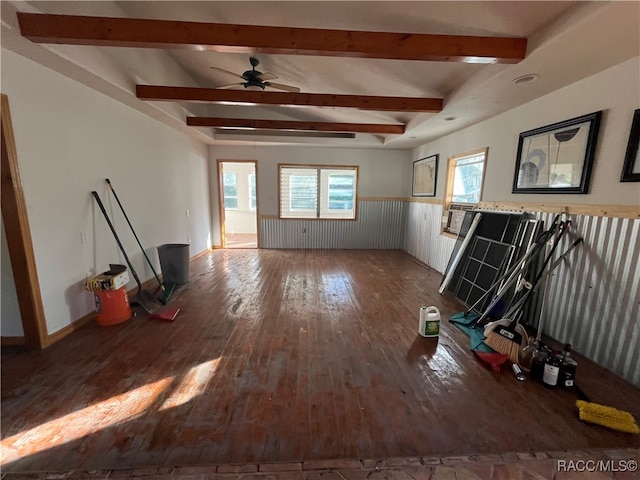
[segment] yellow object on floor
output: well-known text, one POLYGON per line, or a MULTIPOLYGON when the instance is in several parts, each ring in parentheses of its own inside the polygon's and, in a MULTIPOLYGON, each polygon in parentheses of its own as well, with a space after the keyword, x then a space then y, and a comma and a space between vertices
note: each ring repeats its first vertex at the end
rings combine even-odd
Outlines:
POLYGON ((578 407, 580 420, 601 425, 613 429, 624 432, 639 434, 640 429, 636 423, 634 417, 628 412, 616 409, 615 408, 581 400, 576 400, 576 406, 578 407))

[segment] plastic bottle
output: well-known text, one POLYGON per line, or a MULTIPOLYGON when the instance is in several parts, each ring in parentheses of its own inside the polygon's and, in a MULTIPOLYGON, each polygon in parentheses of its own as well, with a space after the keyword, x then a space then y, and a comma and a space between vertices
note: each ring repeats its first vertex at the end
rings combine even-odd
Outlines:
POLYGON ((440 327, 440 321, 441 319, 439 309, 434 306, 425 307, 423 306, 420 311, 419 334, 424 337, 436 337, 439 335, 440 327))
POLYGON ((544 366, 543 377, 543 384, 550 388, 555 388, 558 384, 560 368, 562 364, 561 359, 557 352, 553 352, 547 359, 544 366))
POLYGON ((571 345, 567 343, 564 348, 561 359, 562 361, 560 371, 560 386, 567 388, 573 388, 577 367, 577 363, 571 356, 571 345))

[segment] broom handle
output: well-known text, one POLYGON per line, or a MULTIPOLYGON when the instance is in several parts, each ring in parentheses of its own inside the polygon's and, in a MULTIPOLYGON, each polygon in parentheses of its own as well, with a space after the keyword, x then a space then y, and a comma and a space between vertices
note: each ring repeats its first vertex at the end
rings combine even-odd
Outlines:
POLYGON ((141 288, 141 283, 137 274, 131 263, 111 221, 110 220, 102 202, 96 191, 91 192, 99 207, 123 255, 128 266, 131 271, 138 286, 138 295, 140 294, 141 288))
MULTIPOLYGON (((563 226, 564 222, 558 223, 559 218, 560 220, 560 215, 556 215, 550 227, 542 233, 536 242, 536 246, 539 247, 536 253, 536 257, 541 252, 548 240, 556 234, 556 229, 563 226)), ((539 279, 539 274, 543 272, 559 240, 561 235, 559 235, 553 244, 553 248, 551 251, 546 257, 543 265, 532 284, 535 285, 539 279)), ((511 313, 515 311, 512 307, 514 301, 519 302, 515 298, 516 294, 521 290, 517 288, 507 307, 507 312, 511 313)), ((512 282, 507 285, 509 289, 521 274, 519 271, 515 276, 516 277, 509 280, 512 282)), ((526 262, 520 270, 522 271, 532 262, 526 262)), ((492 303, 487 310, 487 314, 494 307, 492 303)), ((502 297, 498 297, 495 301, 496 303, 502 297)), ((565 231, 562 229, 561 234, 565 231)), ((507 317, 506 313, 503 318, 507 317)), ((533 287, 529 287, 530 290, 533 287)))
POLYGON ((508 318, 514 314, 529 298, 531 294, 539 288, 545 285, 550 275, 569 254, 576 246, 583 242, 583 238, 580 237, 574 241, 570 247, 552 263, 546 271, 541 271, 544 273, 535 282, 533 285, 514 305, 504 316, 504 318, 508 318))
POLYGON ((106 181, 118 204, 133 234, 142 252, 154 275, 159 285, 162 290, 165 288, 146 253, 146 252, 141 243, 118 197, 113 186, 107 177, 106 181))
POLYGON ((543 247, 547 240, 549 235, 553 233, 553 229, 549 229, 549 230, 542 232, 534 244, 530 246, 523 256, 510 270, 509 276, 505 282, 496 294, 494 298, 479 318, 474 323, 478 324, 484 320, 488 316, 490 312, 511 287, 515 282, 520 274, 520 270, 526 268, 537 256, 543 247))

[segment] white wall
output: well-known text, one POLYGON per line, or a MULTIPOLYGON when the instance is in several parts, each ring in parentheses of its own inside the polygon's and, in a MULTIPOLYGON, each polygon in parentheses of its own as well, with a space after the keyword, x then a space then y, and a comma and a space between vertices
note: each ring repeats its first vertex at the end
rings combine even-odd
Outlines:
POLYGON ((450 156, 483 147, 489 147, 482 201, 534 202, 539 203, 609 205, 637 205, 640 201, 640 185, 636 183, 619 183, 634 109, 640 108, 640 56, 605 71, 490 119, 425 145, 413 151, 413 160, 432 154, 440 154, 440 166, 438 170, 437 196, 443 199, 446 176, 446 160, 450 156), (519 133, 591 113, 603 109, 603 114, 591 178, 591 187, 588 194, 511 194, 515 166, 519 133))
POLYGON ((1 260, 0 265, 1 269, 0 300, 0 335, 7 337, 20 337, 24 335, 20 312, 10 259, 4 224, 4 220, 0 221, 1 260))
POLYGON ((86 275, 107 271, 109 263, 125 263, 116 244, 90 194, 92 190, 98 191, 112 217, 125 248, 141 280, 149 279, 153 275, 114 201, 110 197, 104 179, 110 178, 141 241, 159 272, 159 266, 155 246, 165 243, 191 243, 192 255, 208 248, 210 235, 207 150, 206 146, 136 111, 12 52, 2 49, 2 92, 8 95, 17 147, 18 162, 22 179, 47 325, 50 335, 93 310, 92 296, 82 288, 86 275))
MULTIPOLYGON (((278 216, 278 163, 317 165, 351 165, 358 166, 358 197, 387 197, 394 198, 411 196, 411 173, 410 152, 398 150, 276 146, 257 146, 237 147, 217 146, 209 148, 209 159, 211 167, 215 166, 217 160, 257 160, 258 216, 278 216)), ((212 173, 211 181, 214 242, 218 246, 220 241, 217 200, 218 196, 215 168, 209 168, 212 173)))

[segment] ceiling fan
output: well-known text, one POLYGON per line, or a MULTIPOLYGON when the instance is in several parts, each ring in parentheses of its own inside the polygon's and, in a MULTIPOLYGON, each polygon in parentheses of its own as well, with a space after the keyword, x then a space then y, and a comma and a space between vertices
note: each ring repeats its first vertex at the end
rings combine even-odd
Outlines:
POLYGON ((268 72, 263 73, 255 69, 259 64, 259 60, 254 57, 250 57, 250 62, 252 66, 252 69, 246 71, 241 75, 216 67, 209 67, 211 68, 242 79, 243 81, 220 86, 216 88, 226 88, 241 85, 246 89, 253 90, 265 90, 265 88, 271 88, 291 92, 300 92, 300 88, 273 82, 270 80, 278 79, 278 75, 268 72))

